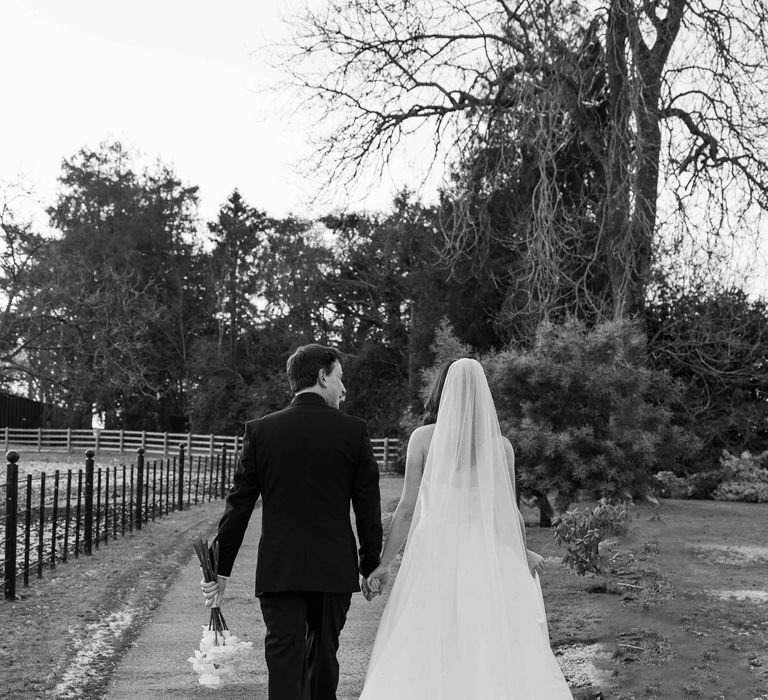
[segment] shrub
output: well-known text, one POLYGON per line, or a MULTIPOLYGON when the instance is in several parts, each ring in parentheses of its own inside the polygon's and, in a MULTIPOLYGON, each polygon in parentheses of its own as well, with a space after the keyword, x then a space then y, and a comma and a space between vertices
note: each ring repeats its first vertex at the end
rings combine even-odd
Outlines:
MULTIPOLYGON (((517 455, 517 479, 522 495, 535 501, 540 510, 540 526, 549 527, 554 510, 565 511, 580 492, 594 498, 624 499, 647 494, 652 474, 669 464, 679 469, 694 460, 701 443, 691 433, 671 423, 671 404, 681 397, 682 388, 666 374, 646 368, 646 340, 641 330, 630 321, 607 322, 591 328, 575 320, 561 325, 542 323, 530 347, 515 345, 479 357, 491 387, 503 432, 512 442, 517 455)), ((466 354, 469 349, 455 338, 448 324, 440 326, 433 348, 436 365, 423 373, 427 384, 444 360, 466 354)))
POLYGON ((562 561, 581 575, 589 572, 600 573, 601 567, 599 552, 599 545, 607 536, 624 533, 626 529, 627 507, 623 504, 610 504, 604 499, 602 499, 594 509, 574 509, 557 516, 553 522, 555 541, 557 545, 564 545, 567 551, 562 561))
POLYGON ((725 473, 724 469, 716 469, 678 477, 674 472, 666 470, 656 473, 652 480, 652 488, 657 495, 666 498, 689 498, 698 499, 711 498, 714 491, 724 479, 725 473))
POLYGON ((689 496, 688 490, 689 486, 687 478, 678 476, 673 472, 668 470, 664 470, 654 474, 652 482, 652 487, 657 495, 666 498, 684 498, 689 496))
POLYGON ((687 497, 695 499, 707 499, 712 498, 715 490, 725 477, 725 473, 723 469, 713 469, 692 474, 686 476, 687 486, 687 497))
POLYGON ((768 469, 764 468, 768 460, 768 451, 757 455, 752 455, 748 452, 744 452, 737 456, 724 451, 721 462, 726 478, 718 485, 713 494, 715 500, 763 503, 768 502, 768 469))
POLYGON ((721 483, 713 494, 714 500, 747 502, 758 503, 768 503, 768 483, 739 481, 721 483))
POLYGON ((699 443, 686 432, 671 424, 670 404, 678 399, 682 390, 667 374, 646 368, 645 336, 630 322, 607 322, 590 329, 575 321, 559 326, 542 324, 531 349, 509 348, 482 358, 495 399, 503 431, 511 439, 518 456, 518 474, 522 492, 546 506, 546 494, 556 491, 555 509, 565 511, 580 490, 593 497, 619 500, 646 494, 653 474, 668 464, 675 465, 696 452, 699 443))

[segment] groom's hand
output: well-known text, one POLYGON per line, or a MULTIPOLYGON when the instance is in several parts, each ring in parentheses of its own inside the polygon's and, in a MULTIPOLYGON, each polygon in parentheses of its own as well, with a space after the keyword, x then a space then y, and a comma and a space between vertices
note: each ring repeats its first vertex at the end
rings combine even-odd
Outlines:
POLYGON ((227 579, 222 577, 217 577, 217 581, 207 582, 201 579, 200 586, 205 598, 205 607, 219 607, 223 600, 225 588, 227 583, 227 579))
POLYGON ((390 577, 389 568, 380 565, 368 576, 367 583, 371 593, 369 600, 382 593, 390 577))
POLYGON ((372 594, 366 578, 361 576, 360 583, 361 590, 366 600, 369 601, 371 600, 373 596, 372 594))

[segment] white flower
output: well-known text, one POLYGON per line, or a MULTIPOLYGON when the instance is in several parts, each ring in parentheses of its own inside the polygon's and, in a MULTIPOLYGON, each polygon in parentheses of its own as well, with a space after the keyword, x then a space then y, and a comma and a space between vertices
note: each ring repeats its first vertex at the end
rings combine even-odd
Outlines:
POLYGON ((252 647, 252 642, 242 642, 227 630, 217 631, 204 627, 199 649, 194 651, 195 657, 188 657, 188 662, 192 664, 192 668, 198 675, 198 682, 202 685, 213 688, 219 687, 223 678, 232 678, 252 647))
POLYGON ((220 676, 216 673, 204 673, 200 675, 198 680, 200 684, 210 688, 216 688, 221 685, 221 681, 220 676))

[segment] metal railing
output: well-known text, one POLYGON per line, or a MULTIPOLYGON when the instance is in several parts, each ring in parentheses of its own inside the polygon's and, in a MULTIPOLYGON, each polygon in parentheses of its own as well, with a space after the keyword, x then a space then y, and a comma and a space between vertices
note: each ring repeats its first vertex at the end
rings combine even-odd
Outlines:
POLYGON ((19 478, 19 453, 11 449, 7 455, 6 483, 0 485, 0 521, 4 522, 4 529, 0 534, 0 547, 4 552, 2 571, 5 598, 14 600, 18 580, 27 586, 31 572, 41 578, 45 567, 54 569, 58 563, 88 553, 134 530, 141 530, 143 524, 199 503, 226 497, 235 467, 236 456, 224 444, 213 458, 207 455, 188 456, 183 442, 173 457, 147 460, 143 448, 138 448, 134 464, 102 468, 96 466, 94 450, 87 450, 83 468, 62 470, 19 478))

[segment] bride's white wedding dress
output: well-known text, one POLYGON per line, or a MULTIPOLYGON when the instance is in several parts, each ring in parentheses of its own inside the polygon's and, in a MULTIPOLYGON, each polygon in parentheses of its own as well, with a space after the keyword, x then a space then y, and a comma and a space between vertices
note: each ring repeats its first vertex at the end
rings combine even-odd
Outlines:
POLYGON ((557 700, 573 698, 550 648, 540 582, 529 573, 513 489, 495 409, 481 365, 472 360, 458 360, 448 372, 404 555, 379 627, 361 700, 557 700))

